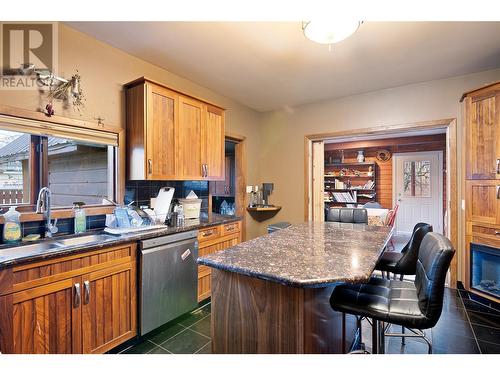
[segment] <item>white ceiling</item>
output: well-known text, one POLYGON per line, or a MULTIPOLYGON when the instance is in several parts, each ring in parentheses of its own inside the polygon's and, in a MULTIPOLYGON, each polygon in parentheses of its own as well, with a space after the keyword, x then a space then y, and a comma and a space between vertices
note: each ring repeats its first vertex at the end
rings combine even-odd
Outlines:
POLYGON ((334 46, 330 53, 328 47, 307 40, 303 35, 300 22, 249 22, 245 23, 229 22, 69 22, 70 26, 122 50, 238 101, 259 111, 264 111, 295 106, 311 102, 419 82, 465 74, 500 67, 500 22, 365 22, 354 35, 334 46))

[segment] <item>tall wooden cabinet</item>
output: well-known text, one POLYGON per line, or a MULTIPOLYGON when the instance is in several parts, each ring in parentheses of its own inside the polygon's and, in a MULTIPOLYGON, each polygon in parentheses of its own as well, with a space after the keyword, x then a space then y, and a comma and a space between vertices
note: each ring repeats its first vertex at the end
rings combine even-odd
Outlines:
POLYGON ((0 271, 0 352, 7 353, 29 354, 34 353, 103 353, 137 335, 136 314, 137 309, 136 294, 136 243, 131 243, 62 257, 10 267, 0 271))
POLYGON ((224 176, 224 142, 225 130, 223 109, 171 89, 145 78, 141 78, 125 85, 126 101, 128 179, 135 180, 222 180, 224 176))
MULTIPOLYGON (((500 257, 500 82, 464 94, 462 98, 464 102, 465 160, 466 189, 465 193, 466 225, 466 242, 465 287, 471 290, 471 243, 490 246, 497 249, 500 257)), ((500 301, 500 300, 480 291, 473 291, 493 300, 500 301)))

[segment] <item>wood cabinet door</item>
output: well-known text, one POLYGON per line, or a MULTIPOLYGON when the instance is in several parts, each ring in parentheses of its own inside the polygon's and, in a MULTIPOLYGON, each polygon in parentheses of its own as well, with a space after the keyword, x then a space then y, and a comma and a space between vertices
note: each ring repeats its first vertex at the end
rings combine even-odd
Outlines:
MULTIPOLYGON (((240 243, 240 234, 238 233, 231 237, 221 238, 221 240, 215 243, 209 241, 210 245, 204 246, 199 247, 199 256, 203 256, 217 252, 234 246, 240 243)), ((211 271, 209 267, 202 265, 198 266, 198 302, 210 297, 211 291, 211 271)))
POLYGON ((230 156, 226 156, 224 166, 224 180, 220 181, 216 181, 211 185, 214 187, 212 191, 212 195, 219 196, 230 196, 234 195, 233 189, 233 185, 234 177, 232 173, 232 159, 230 156))
POLYGON ((466 100, 466 130, 467 144, 466 171, 467 179, 500 179, 500 93, 485 96, 468 98, 466 100))
POLYGON ((176 179, 184 179, 199 180, 203 179, 202 160, 202 135, 203 103, 180 95, 179 100, 179 123, 176 129, 176 162, 177 160, 176 168, 177 172, 176 179))
POLYGON ((152 180, 171 179, 175 179, 176 175, 175 170, 175 131, 177 124, 177 120, 179 95, 174 92, 160 86, 152 84, 147 84, 146 147, 146 158, 145 163, 146 179, 152 180))
POLYGON ((10 330, 7 325, 3 325, 3 329, 11 332, 11 340, 4 340, 10 342, 11 347, 1 348, 5 353, 32 354, 50 354, 81 353, 81 277, 75 277, 18 292, 2 297, 4 302, 0 304, 8 308, 0 314, 6 314, 10 319, 10 330))
POLYGON ((83 353, 103 353, 123 342, 137 335, 136 310, 136 287, 135 264, 127 263, 93 272, 83 276, 82 295, 82 323, 83 353))
POLYGON ((224 113, 222 109, 209 105, 205 105, 205 116, 202 127, 202 156, 203 162, 206 166, 207 174, 205 178, 209 180, 224 180, 225 138, 224 113))
POLYGON ((228 156, 225 159, 225 178, 226 192, 229 196, 233 196, 234 194, 234 183, 235 177, 233 172, 234 170, 234 157, 228 156))
POLYGON ((468 206, 466 210, 467 214, 467 221, 477 223, 496 224, 500 224, 500 181, 496 180, 468 180, 466 183, 466 201, 468 206))

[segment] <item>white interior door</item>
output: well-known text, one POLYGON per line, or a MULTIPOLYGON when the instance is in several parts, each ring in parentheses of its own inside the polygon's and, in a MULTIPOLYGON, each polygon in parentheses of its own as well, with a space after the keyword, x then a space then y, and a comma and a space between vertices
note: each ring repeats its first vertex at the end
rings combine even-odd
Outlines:
POLYGON ((399 203, 399 209, 396 219, 396 232, 404 234, 411 234, 415 223, 422 222, 432 224, 434 232, 443 233, 443 151, 429 151, 424 152, 393 154, 393 191, 394 201, 399 203))

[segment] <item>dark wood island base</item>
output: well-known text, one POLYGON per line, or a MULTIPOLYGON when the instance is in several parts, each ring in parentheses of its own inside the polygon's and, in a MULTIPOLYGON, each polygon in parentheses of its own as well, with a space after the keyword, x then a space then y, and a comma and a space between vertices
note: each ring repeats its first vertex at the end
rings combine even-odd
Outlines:
POLYGON ((212 352, 218 354, 274 354, 281 353, 286 354, 343 353, 351 347, 356 331, 356 319, 352 316, 346 316, 346 342, 342 342, 342 314, 332 310, 328 302, 334 286, 315 288, 299 288, 213 268, 212 273, 212 352))

